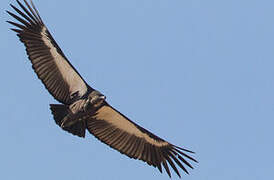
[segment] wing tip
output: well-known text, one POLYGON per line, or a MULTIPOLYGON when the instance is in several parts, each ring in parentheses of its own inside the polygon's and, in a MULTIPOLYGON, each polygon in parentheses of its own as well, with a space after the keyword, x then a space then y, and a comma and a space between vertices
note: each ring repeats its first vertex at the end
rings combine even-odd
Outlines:
POLYGON ((175 145, 171 145, 181 150, 185 151, 189 153, 196 154, 195 152, 181 147, 175 145))

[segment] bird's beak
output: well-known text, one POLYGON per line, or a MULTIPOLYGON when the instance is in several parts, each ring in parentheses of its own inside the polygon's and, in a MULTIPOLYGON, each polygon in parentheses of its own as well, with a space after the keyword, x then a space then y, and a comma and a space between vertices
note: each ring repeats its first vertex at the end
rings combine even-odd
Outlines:
POLYGON ((104 96, 100 96, 100 100, 101 99, 105 100, 106 98, 106 96, 102 95, 104 96))

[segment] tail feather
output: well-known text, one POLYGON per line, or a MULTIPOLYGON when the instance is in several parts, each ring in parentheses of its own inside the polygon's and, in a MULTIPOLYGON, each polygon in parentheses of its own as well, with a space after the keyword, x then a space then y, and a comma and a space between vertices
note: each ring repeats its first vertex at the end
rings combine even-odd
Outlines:
MULTIPOLYGON (((50 104, 50 108, 53 115, 55 121, 57 125, 61 127, 61 123, 62 125, 64 118, 70 113, 65 105, 57 104, 50 104)), ((74 134, 72 135, 76 135, 80 137, 85 137, 85 132, 86 126, 84 121, 80 121, 68 127, 64 127, 63 130, 68 131, 68 132, 74 134)))

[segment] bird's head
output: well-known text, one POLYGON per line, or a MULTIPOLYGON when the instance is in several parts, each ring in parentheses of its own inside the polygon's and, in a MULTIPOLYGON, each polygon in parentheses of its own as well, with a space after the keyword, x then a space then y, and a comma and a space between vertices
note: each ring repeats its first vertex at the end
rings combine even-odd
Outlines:
POLYGON ((96 108, 97 107, 98 107, 103 103, 106 98, 105 96, 98 91, 95 90, 91 92, 88 96, 88 101, 91 106, 96 108))

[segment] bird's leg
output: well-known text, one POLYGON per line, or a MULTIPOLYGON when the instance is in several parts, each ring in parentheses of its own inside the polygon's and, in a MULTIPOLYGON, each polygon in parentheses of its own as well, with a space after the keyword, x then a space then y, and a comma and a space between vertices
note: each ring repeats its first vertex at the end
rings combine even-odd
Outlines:
POLYGON ((86 99, 82 99, 75 102, 69 106, 69 110, 70 112, 63 118, 61 126, 62 128, 66 128, 69 127, 82 120, 81 117, 83 113, 84 112, 86 111, 87 101, 86 99))
POLYGON ((65 117, 64 118, 62 122, 61 126, 63 129, 71 126, 77 122, 77 119, 75 119, 69 118, 69 115, 65 117))
POLYGON ((61 126, 62 128, 66 128, 71 126, 77 123, 78 123, 78 122, 83 120, 82 115, 83 117, 83 113, 81 112, 77 113, 79 114, 71 114, 71 113, 64 117, 62 121, 61 126))

